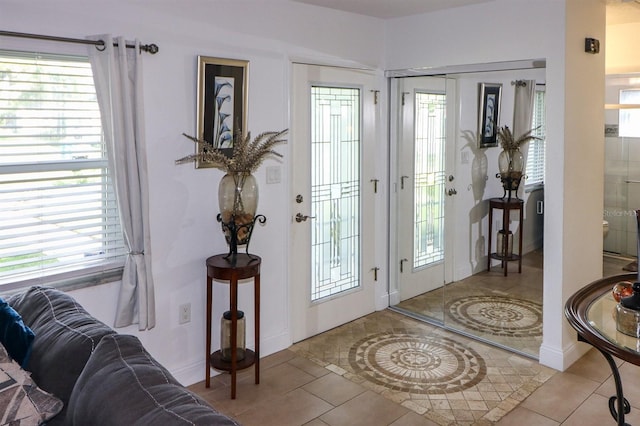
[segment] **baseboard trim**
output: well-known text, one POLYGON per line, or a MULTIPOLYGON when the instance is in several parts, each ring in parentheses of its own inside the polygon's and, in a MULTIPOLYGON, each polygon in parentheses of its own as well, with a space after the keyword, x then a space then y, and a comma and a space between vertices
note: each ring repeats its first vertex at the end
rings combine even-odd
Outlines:
POLYGON ((543 343, 540 348, 539 357, 539 363, 546 366, 560 371, 564 371, 579 359, 590 349, 589 345, 575 341, 562 350, 550 346, 543 343))

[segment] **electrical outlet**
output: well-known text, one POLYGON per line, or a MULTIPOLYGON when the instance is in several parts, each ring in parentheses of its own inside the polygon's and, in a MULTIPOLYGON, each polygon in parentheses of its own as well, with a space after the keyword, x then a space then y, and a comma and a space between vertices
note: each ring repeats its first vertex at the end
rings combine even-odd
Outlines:
POLYGON ((179 324, 183 324, 188 323, 191 321, 191 305, 190 303, 186 303, 179 306, 179 324))

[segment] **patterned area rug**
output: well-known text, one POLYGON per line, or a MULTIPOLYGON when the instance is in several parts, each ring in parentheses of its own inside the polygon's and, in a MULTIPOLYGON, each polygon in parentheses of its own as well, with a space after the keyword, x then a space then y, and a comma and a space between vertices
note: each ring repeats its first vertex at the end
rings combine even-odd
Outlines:
POLYGON ((486 376, 486 366, 484 361, 474 350, 448 338, 436 338, 414 333, 385 332, 371 335, 354 344, 349 353, 349 361, 355 373, 370 381, 394 390, 420 394, 438 394, 458 392, 468 389, 481 381, 486 376))
POLYGON ((385 309, 292 345, 290 349, 341 376, 380 394, 440 425, 492 425, 514 408, 556 372, 535 361, 419 321, 385 309))
POLYGON ((542 335, 542 308, 540 304, 525 300, 498 296, 480 295, 462 297, 454 300, 447 304, 447 311, 452 319, 467 328, 480 332, 498 336, 517 337, 530 337, 542 335))

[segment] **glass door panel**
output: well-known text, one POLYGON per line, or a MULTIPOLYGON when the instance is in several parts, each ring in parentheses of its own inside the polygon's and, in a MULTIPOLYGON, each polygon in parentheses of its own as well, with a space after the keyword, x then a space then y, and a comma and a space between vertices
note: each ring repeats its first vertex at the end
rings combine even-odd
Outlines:
POLYGON ((397 268, 397 299, 396 308, 416 316, 438 322, 443 323, 444 285, 450 278, 447 267, 448 253, 446 249, 448 218, 452 217, 448 212, 452 207, 453 188, 449 176, 453 178, 451 154, 447 148, 448 128, 447 115, 451 107, 448 103, 448 92, 452 86, 446 78, 437 77, 404 78, 395 81, 398 100, 398 134, 396 244, 398 249, 397 268))

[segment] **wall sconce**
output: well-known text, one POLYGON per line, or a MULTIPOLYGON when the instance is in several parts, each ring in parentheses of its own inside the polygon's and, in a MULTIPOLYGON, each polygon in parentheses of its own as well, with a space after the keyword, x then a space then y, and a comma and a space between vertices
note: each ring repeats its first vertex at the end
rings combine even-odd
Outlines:
POLYGON ((599 40, 592 38, 585 38, 585 52, 588 53, 595 54, 599 53, 600 49, 600 44, 599 40))

